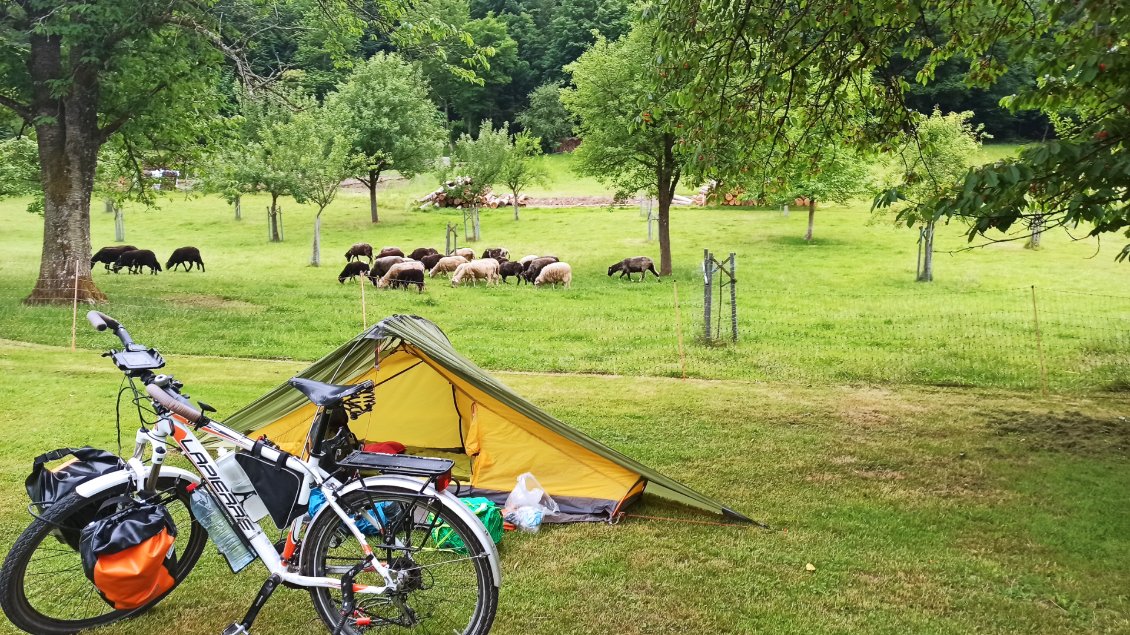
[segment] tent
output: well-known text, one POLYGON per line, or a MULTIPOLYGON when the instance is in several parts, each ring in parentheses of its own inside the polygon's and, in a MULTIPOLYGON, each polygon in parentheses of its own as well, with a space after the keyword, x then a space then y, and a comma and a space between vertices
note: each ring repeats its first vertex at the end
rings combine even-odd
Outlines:
MULTIPOLYGON (((455 459, 457 475, 464 483, 459 495, 486 496, 502 504, 521 473, 532 472, 563 512, 552 520, 559 522, 610 520, 645 492, 718 514, 728 520, 750 522, 748 518, 581 433, 534 406, 455 351, 438 326, 417 316, 394 315, 371 327, 300 373, 300 377, 340 384, 354 384, 370 378, 376 385, 376 407, 349 424, 359 438, 372 441, 397 441, 409 447, 409 453, 455 459)), ((302 452, 316 408, 285 382, 227 419, 224 424, 251 436, 264 435, 291 453, 302 452)))

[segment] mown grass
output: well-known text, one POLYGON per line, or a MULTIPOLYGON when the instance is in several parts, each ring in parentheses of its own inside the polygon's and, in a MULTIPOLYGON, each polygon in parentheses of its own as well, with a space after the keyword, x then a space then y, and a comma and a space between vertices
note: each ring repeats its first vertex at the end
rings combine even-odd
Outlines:
MULTIPOLYGON (((1116 633, 1130 630, 1130 536, 1124 531, 1130 520, 1130 401, 1124 395, 1042 398, 993 390, 808 386, 778 383, 500 373, 504 382, 571 425, 771 526, 771 530, 695 523, 712 520, 688 509, 647 499, 618 525, 551 526, 534 535, 507 534, 500 548, 505 576, 495 633, 933 633, 1116 633)), ((29 520, 22 484, 34 455, 54 447, 86 444, 114 448, 113 404, 119 375, 94 353, 1 341, 0 358, 5 405, 0 418, 0 550, 6 550, 29 520)), ((123 635, 172 628, 184 635, 215 633, 243 614, 265 576, 258 564, 234 578, 211 547, 187 583, 150 615, 103 631, 123 635)), ((224 416, 300 369, 301 363, 169 356, 169 369, 224 416)), ((281 588, 259 620, 259 634, 321 632, 305 593, 281 588)), ((151 333, 142 326, 134 334, 146 340, 151 333)), ((125 421, 127 443, 134 429, 125 421)))

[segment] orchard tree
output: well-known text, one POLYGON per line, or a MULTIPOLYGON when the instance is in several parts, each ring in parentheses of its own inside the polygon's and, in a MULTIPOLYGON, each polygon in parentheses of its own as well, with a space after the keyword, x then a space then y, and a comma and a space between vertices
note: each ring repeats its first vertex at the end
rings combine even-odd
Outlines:
POLYGON ((468 194, 469 205, 464 210, 465 233, 467 224, 472 225, 468 239, 478 241, 481 237, 479 212, 482 199, 494 184, 498 182, 504 171, 511 147, 508 125, 504 123, 502 127, 496 130, 490 119, 480 122, 477 136, 473 137, 465 132, 456 143, 452 165, 440 177, 446 180, 449 176, 459 176, 464 177, 463 191, 468 194))
POLYGON ((851 148, 832 142, 826 142, 812 148, 785 169, 789 179, 785 191, 787 200, 802 198, 806 200, 808 209, 807 227, 804 240, 810 243, 813 239, 815 214, 818 203, 833 202, 843 204, 861 195, 872 192, 869 173, 869 163, 851 148))
POLYGON ((382 172, 393 168, 408 179, 431 168, 441 151, 444 134, 438 111, 428 96, 428 86, 418 71, 395 54, 378 53, 356 68, 346 83, 328 99, 329 111, 343 129, 351 131, 354 152, 362 158, 355 166, 353 175, 369 189, 371 218, 373 224, 379 221, 376 189, 382 172))
MULTIPOLYGON (((738 7, 728 0, 671 0, 646 6, 644 16, 656 24, 658 54, 671 71, 667 77, 678 93, 676 101, 697 116, 686 134, 695 145, 735 137, 752 146, 776 146, 790 128, 790 114, 803 111, 830 124, 852 121, 851 109, 869 114, 867 128, 846 131, 839 137, 849 143, 890 145, 914 125, 914 113, 906 104, 910 87, 906 76, 923 85, 932 85, 940 67, 951 60, 965 61, 964 83, 973 88, 991 89, 1015 67, 1037 80, 1019 84, 1004 103, 1014 115, 1035 109, 1051 116, 1069 112, 1076 123, 1053 139, 1025 146, 1016 157, 977 167, 952 188, 939 190, 919 204, 934 217, 969 217, 969 240, 1041 216, 1048 225, 1087 226, 1091 237, 1116 231, 1130 238, 1130 154, 1125 151, 1130 133, 1130 84, 1124 76, 1130 65, 1125 2, 1105 0, 987 0, 980 2, 877 0, 865 3, 817 0, 782 7, 772 0, 752 0, 738 7), (858 98, 844 101, 837 92, 847 86, 858 98)), ((911 222, 924 212, 907 208, 904 212, 911 222)), ((1116 258, 1130 259, 1130 244, 1116 258)))
POLYGON ((574 116, 566 109, 561 100, 561 83, 548 83, 540 86, 529 94, 529 107, 518 114, 516 119, 523 129, 542 140, 543 146, 548 151, 556 150, 562 140, 573 136, 575 124, 574 116))
POLYGON ((575 87, 562 91, 562 102, 578 119, 578 130, 584 142, 575 153, 577 157, 576 171, 615 186, 618 198, 624 198, 642 190, 657 194, 659 221, 660 275, 670 275, 672 271, 670 236, 670 207, 675 190, 684 169, 679 135, 682 123, 678 108, 670 101, 671 94, 662 87, 649 29, 638 27, 616 43, 600 39, 575 62, 566 67, 575 87))
MULTIPOLYGON (((544 184, 548 178, 548 172, 542 160, 541 140, 524 131, 512 136, 501 169, 497 178, 497 182, 507 187, 511 194, 515 221, 519 221, 519 195, 530 186, 536 184, 544 184)), ((503 131, 508 130, 504 125, 503 131)))
POLYGON ((980 129, 971 125, 972 112, 943 115, 936 109, 929 117, 920 116, 912 134, 895 146, 888 177, 889 181, 884 192, 876 198, 875 207, 898 206, 901 210, 900 216, 909 226, 921 226, 922 260, 917 279, 920 283, 933 281, 933 255, 934 233, 938 218, 925 203, 960 184, 975 161, 980 149, 980 129))

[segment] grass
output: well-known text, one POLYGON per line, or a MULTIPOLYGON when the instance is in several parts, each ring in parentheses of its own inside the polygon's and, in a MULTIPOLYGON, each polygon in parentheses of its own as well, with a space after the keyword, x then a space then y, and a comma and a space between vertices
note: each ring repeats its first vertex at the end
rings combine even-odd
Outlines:
MULTIPOLYGON (((1129 400, 1124 395, 1044 399, 1005 391, 903 387, 811 387, 797 384, 501 373, 503 381, 570 424, 772 526, 770 530, 627 517, 618 525, 547 526, 536 535, 507 534, 500 548, 505 578, 495 633, 892 633, 1115 633, 1130 630, 1129 582, 1130 456, 1129 400)), ((22 484, 33 456, 52 447, 85 444, 114 448, 113 399, 119 375, 93 352, 0 341, 7 404, 0 419, 0 549, 5 550, 28 521, 22 484)), ((214 633, 244 613, 265 574, 259 564, 233 577, 212 547, 185 585, 150 615, 102 632, 129 635, 173 623, 183 635, 214 633)), ((224 415, 297 371, 301 363, 169 356, 169 369, 224 415)), ((281 589, 261 617, 258 633, 321 632, 305 592, 281 589)), ((692 521, 711 520, 687 509, 647 499, 632 514, 692 521)))

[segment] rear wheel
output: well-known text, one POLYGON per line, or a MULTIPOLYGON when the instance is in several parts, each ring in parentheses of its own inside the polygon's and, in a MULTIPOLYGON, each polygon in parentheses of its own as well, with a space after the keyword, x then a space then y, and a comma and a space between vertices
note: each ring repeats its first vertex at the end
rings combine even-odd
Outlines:
MULTIPOLYGON (((52 505, 22 533, 7 556, 0 574, 0 607, 15 626, 34 635, 63 635, 98 626, 102 626, 146 611, 160 601, 164 596, 139 609, 118 611, 105 602, 85 574, 77 547, 77 537, 83 526, 95 518, 102 504, 110 498, 127 493, 127 486, 123 485, 99 493, 91 498, 84 498, 75 493, 52 505)), ((177 567, 174 577, 177 585, 186 577, 197 561, 207 541, 207 532, 191 516, 188 493, 183 489, 187 482, 173 477, 161 477, 158 482, 156 498, 151 500, 166 506, 177 529, 176 542, 177 567)))
MULTIPOLYGON (((367 520, 358 523, 377 559, 391 567, 394 580, 399 579, 399 588, 383 595, 356 594, 354 614, 347 619, 341 632, 349 635, 402 628, 428 633, 484 634, 489 632, 497 608, 498 590, 491 577, 488 545, 481 544, 468 525, 434 498, 410 493, 357 491, 344 495, 338 502, 352 517, 367 520)), ((301 549, 304 575, 340 577, 365 558, 362 547, 336 513, 327 508, 311 526, 301 549)), ((317 613, 333 632, 341 622, 341 594, 338 589, 312 588, 311 593, 317 613)), ((374 571, 363 571, 354 579, 357 584, 380 586, 384 578, 374 571)))

